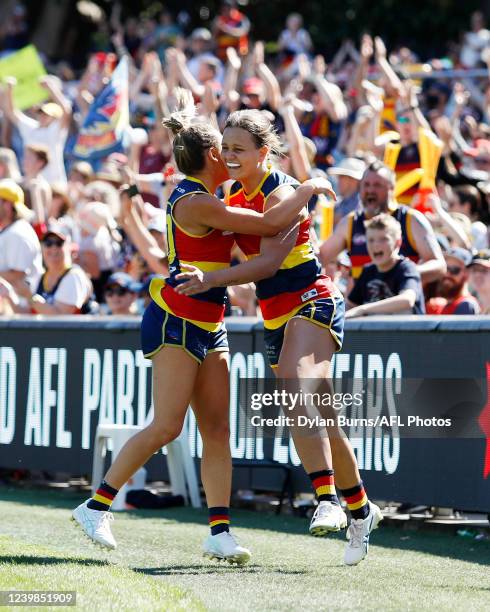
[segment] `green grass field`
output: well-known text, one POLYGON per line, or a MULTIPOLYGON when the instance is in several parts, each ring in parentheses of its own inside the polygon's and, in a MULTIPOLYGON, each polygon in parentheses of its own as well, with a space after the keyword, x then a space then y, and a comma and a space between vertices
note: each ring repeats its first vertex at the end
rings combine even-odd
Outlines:
POLYGON ((206 512, 185 508, 117 514, 113 529, 120 548, 108 554, 93 545, 69 522, 70 510, 83 499, 71 492, 0 488, 0 590, 77 590, 77 608, 89 610, 205 610, 219 611, 250 610, 258 611, 315 609, 386 610, 490 610, 490 543, 468 540, 449 535, 423 533, 384 527, 374 533, 368 558, 357 567, 349 568, 342 564, 343 536, 318 539, 307 536, 307 521, 293 517, 281 517, 244 511, 233 511, 232 519, 241 542, 252 549, 253 559, 250 565, 240 568, 212 562, 201 558, 200 545, 207 533, 206 512))

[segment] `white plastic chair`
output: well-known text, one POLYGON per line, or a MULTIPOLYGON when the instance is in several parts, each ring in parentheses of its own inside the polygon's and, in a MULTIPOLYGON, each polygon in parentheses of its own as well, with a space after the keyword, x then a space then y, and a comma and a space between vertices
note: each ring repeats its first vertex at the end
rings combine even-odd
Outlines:
MULTIPOLYGON (((186 501, 196 508, 201 508, 201 500, 194 462, 190 454, 187 431, 185 427, 179 437, 167 445, 167 464, 169 473, 172 495, 182 495, 186 501)), ((111 462, 113 462, 126 442, 143 428, 138 426, 109 424, 103 424, 97 426, 94 447, 92 478, 92 494, 94 494, 103 476, 106 452, 112 448, 111 462)), ((111 509, 117 511, 126 510, 126 496, 127 488, 125 484, 120 490, 113 503, 111 509)))

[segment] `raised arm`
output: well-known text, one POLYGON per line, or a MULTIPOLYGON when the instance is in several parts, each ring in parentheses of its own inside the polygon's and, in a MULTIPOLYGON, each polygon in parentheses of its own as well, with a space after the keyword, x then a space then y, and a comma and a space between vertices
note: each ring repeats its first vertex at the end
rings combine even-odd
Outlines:
POLYGON ((8 118, 12 123, 16 125, 20 121, 26 120, 27 121, 31 121, 27 116, 15 107, 14 98, 14 89, 17 83, 16 77, 7 77, 5 80, 6 87, 5 98, 5 111, 8 118))
POLYGON ((121 220, 123 228, 127 233, 130 239, 141 255, 147 262, 154 273, 168 275, 167 256, 160 248, 151 234, 147 229, 132 203, 132 198, 123 190, 121 193, 121 220))
POLYGON ((51 99, 61 107, 63 113, 61 119, 62 124, 66 127, 69 125, 72 115, 72 109, 71 104, 67 97, 63 93, 57 79, 51 75, 40 77, 40 85, 46 89, 50 95, 51 99))
POLYGON ((446 273, 446 265, 444 257, 431 225, 424 215, 417 211, 413 210, 410 214, 412 215, 411 223, 412 233, 415 242, 416 248, 422 261, 416 266, 424 284, 440 278, 446 273))
POLYGON ((403 92, 403 85, 400 79, 395 72, 388 60, 386 47, 382 39, 378 35, 374 40, 377 62, 380 69, 387 81, 391 90, 401 96, 403 92))
POLYGON ((281 90, 277 79, 274 74, 265 63, 264 58, 264 42, 258 41, 255 45, 253 54, 254 60, 254 65, 257 76, 263 81, 265 87, 267 100, 273 111, 277 111, 281 102, 281 90))
POLYGON ((285 99, 284 104, 281 109, 281 114, 284 121, 286 132, 286 136, 289 147, 289 156, 291 160, 296 178, 301 181, 307 180, 311 175, 311 165, 309 161, 303 136, 300 129, 294 110, 293 102, 293 98, 285 99))
POLYGON ((344 120, 347 116, 347 108, 344 102, 341 90, 338 86, 328 81, 322 75, 316 74, 314 77, 315 84, 323 103, 325 109, 332 121, 337 122, 344 120))

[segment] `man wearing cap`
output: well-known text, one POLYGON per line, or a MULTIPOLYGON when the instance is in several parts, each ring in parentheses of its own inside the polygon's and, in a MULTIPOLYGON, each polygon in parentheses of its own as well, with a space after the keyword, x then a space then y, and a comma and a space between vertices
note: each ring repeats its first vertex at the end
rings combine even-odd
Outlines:
POLYGON ((24 205, 24 194, 19 185, 10 179, 0 180, 0 276, 11 284, 16 290, 27 282, 33 288, 37 282, 42 272, 42 261, 40 243, 33 228, 26 219, 30 217, 32 212, 24 205))
POLYGON ((481 314, 490 315, 490 249, 485 249, 480 251, 474 256, 469 268, 470 272, 470 282, 472 287, 476 292, 481 309, 481 314))
POLYGON ((142 283, 135 282, 129 274, 118 272, 111 275, 108 279, 104 289, 104 293, 107 305, 109 309, 109 314, 120 316, 129 316, 137 314, 134 309, 134 305, 139 293, 143 287, 142 283))
POLYGON ((424 283, 437 280, 445 273, 446 264, 432 227, 424 215, 410 207, 397 205, 393 198, 393 191, 395 184, 395 175, 391 169, 379 161, 375 161, 368 166, 363 175, 360 187, 360 195, 362 207, 360 212, 355 211, 348 214, 338 223, 332 235, 321 245, 320 252, 321 259, 325 263, 332 260, 342 251, 347 249, 352 262, 352 277, 359 278, 364 265, 370 263, 371 259, 367 250, 365 222, 378 214, 388 212, 400 223, 402 230, 402 242, 400 254, 414 261, 424 283))
POLYGON ((447 266, 447 270, 445 274, 438 284, 437 293, 438 297, 430 299, 427 304, 427 314, 446 315, 474 315, 479 314, 479 306, 477 301, 470 293, 468 289, 469 271, 469 267, 472 263, 473 258, 470 252, 460 247, 453 247, 444 253, 447 266))
POLYGON ((354 158, 344 158, 338 165, 328 169, 327 173, 331 176, 335 177, 337 181, 337 193, 341 196, 335 206, 335 225, 348 213, 361 209, 359 190, 361 180, 366 167, 364 161, 354 158))
POLYGON ((9 119, 19 130, 25 146, 36 144, 46 145, 50 152, 50 161, 41 173, 49 183, 58 182, 65 184, 67 180, 65 171, 63 154, 72 112, 70 103, 63 93, 55 76, 45 76, 40 78, 40 83, 48 92, 52 100, 33 109, 35 118, 30 117, 15 107, 13 95, 16 79, 12 77, 6 78, 6 112, 9 119))

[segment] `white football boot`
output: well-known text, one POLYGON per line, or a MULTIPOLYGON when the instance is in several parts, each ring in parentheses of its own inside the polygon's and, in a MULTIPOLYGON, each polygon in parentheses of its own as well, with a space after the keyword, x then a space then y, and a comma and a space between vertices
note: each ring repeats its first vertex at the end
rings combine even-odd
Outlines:
POLYGON ((211 559, 222 560, 226 560, 231 564, 244 565, 250 560, 251 554, 249 550, 239 545, 234 536, 229 532, 224 531, 216 535, 209 535, 206 539, 203 545, 203 555, 211 559))
POLYGON ((117 549, 117 544, 111 531, 110 524, 114 519, 113 514, 109 511, 104 511, 94 510, 87 507, 88 499, 72 511, 72 518, 81 528, 86 535, 96 543, 104 547, 111 549, 117 549))
POLYGON ((382 513, 379 507, 372 502, 368 502, 370 508, 369 515, 364 519, 352 519, 347 530, 346 536, 349 541, 345 549, 344 559, 344 563, 348 565, 356 565, 366 557, 368 550, 370 533, 377 528, 383 517, 382 513))
POLYGON ((322 537, 327 535, 331 532, 335 532, 345 528, 347 525, 347 518, 345 513, 342 509, 340 505, 327 501, 320 501, 315 511, 311 521, 309 530, 310 534, 316 537, 322 537))

